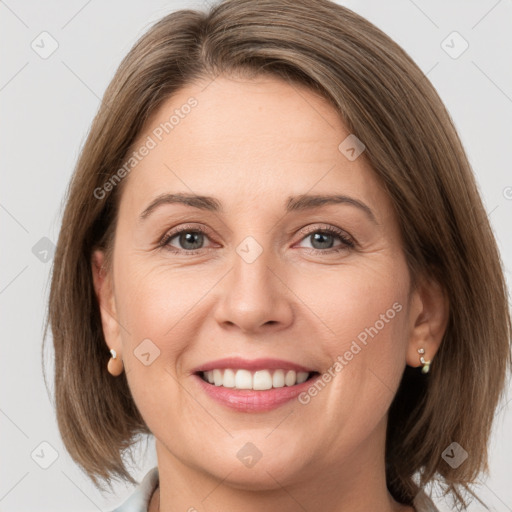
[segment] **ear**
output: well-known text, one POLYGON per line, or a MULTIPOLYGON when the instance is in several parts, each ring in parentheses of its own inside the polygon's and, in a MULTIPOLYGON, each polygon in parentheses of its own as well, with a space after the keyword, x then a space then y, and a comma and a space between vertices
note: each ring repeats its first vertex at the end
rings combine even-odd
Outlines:
POLYGON ((411 327, 406 359, 408 365, 414 367, 422 366, 418 349, 423 348, 425 352, 423 355, 426 361, 432 361, 439 348, 448 324, 449 314, 449 302, 445 290, 439 283, 432 279, 422 278, 413 292, 410 303, 410 323, 411 327))
POLYGON ((114 349, 120 355, 121 344, 119 324, 117 320, 114 296, 112 277, 111 272, 107 273, 105 267, 105 252, 99 249, 92 252, 91 263, 95 293, 99 305, 102 322, 102 327, 105 339, 109 349, 114 349))

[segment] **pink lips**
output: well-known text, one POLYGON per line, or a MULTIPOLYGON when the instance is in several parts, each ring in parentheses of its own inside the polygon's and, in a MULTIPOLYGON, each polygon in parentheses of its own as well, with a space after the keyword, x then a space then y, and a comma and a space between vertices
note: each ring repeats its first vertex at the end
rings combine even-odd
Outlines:
POLYGON ((307 390, 317 379, 321 378, 321 374, 316 374, 308 380, 300 384, 288 387, 276 388, 262 391, 246 390, 239 390, 232 388, 225 388, 221 386, 216 386, 205 381, 198 375, 192 375, 202 390, 210 397, 221 404, 239 412, 263 412, 272 410, 296 398, 302 392, 307 390))
POLYGON ((289 361, 267 358, 248 360, 237 357, 231 357, 209 362, 193 369, 193 377, 202 391, 215 401, 229 408, 239 412, 263 412, 272 410, 294 399, 302 392, 308 389, 322 375, 314 370, 289 361), (245 389, 226 388, 222 386, 216 386, 207 382, 201 377, 200 373, 216 369, 228 369, 226 368, 254 371, 269 369, 293 370, 302 372, 315 373, 308 380, 300 384, 258 391, 245 389))
POLYGON ((234 369, 244 369, 254 371, 268 369, 276 369, 291 370, 307 372, 314 372, 315 370, 303 366, 289 361, 271 358, 263 358, 252 360, 248 360, 238 357, 229 357, 209 362, 193 369, 192 373, 202 372, 217 369, 225 369, 229 368, 234 369))

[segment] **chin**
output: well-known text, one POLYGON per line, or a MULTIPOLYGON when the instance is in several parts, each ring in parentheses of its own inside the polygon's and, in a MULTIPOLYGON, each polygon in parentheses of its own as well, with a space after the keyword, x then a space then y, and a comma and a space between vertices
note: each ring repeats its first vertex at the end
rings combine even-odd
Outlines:
POLYGON ((263 457, 256 465, 251 468, 246 467, 241 464, 234 464, 227 462, 225 466, 226 472, 221 472, 219 467, 216 467, 214 471, 215 476, 221 480, 223 484, 236 489, 256 492, 269 491, 280 489, 289 482, 298 476, 299 471, 294 466, 292 461, 286 461, 278 460, 263 462, 263 457))

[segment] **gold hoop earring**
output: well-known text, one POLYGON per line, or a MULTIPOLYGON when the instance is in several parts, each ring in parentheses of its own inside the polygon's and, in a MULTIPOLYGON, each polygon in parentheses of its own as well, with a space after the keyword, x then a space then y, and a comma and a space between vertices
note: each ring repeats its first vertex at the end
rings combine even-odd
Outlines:
POLYGON ((431 361, 426 361, 423 355, 425 352, 424 348, 421 348, 417 350, 420 355, 420 363, 422 364, 422 368, 421 372, 425 374, 429 372, 431 361))
POLYGON ((120 358, 118 359, 116 351, 113 349, 111 349, 110 352, 112 356, 109 361, 107 367, 108 371, 115 377, 119 376, 122 372, 124 367, 122 360, 120 358))

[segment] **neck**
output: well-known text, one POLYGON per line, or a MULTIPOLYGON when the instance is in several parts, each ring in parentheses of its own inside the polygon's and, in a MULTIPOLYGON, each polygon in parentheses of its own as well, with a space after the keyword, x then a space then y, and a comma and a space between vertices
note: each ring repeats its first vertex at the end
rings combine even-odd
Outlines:
POLYGON ((148 512, 175 512, 181 510, 202 510, 207 506, 209 511, 214 512, 242 509, 246 512, 260 512, 263 508, 267 512, 294 512, 299 509, 308 510, 321 510, 325 512, 361 512, 369 510, 379 510, 379 512, 414 512, 413 508, 397 503, 389 493, 386 487, 384 453, 385 425, 383 430, 379 431, 374 439, 369 439, 352 454, 336 465, 325 466, 321 460, 293 481, 282 482, 277 474, 271 475, 259 490, 248 490, 241 485, 229 480, 230 473, 218 478, 183 463, 171 454, 164 445, 156 441, 159 471, 159 485, 152 497, 148 512), (382 453, 381 457, 375 454, 382 453))

